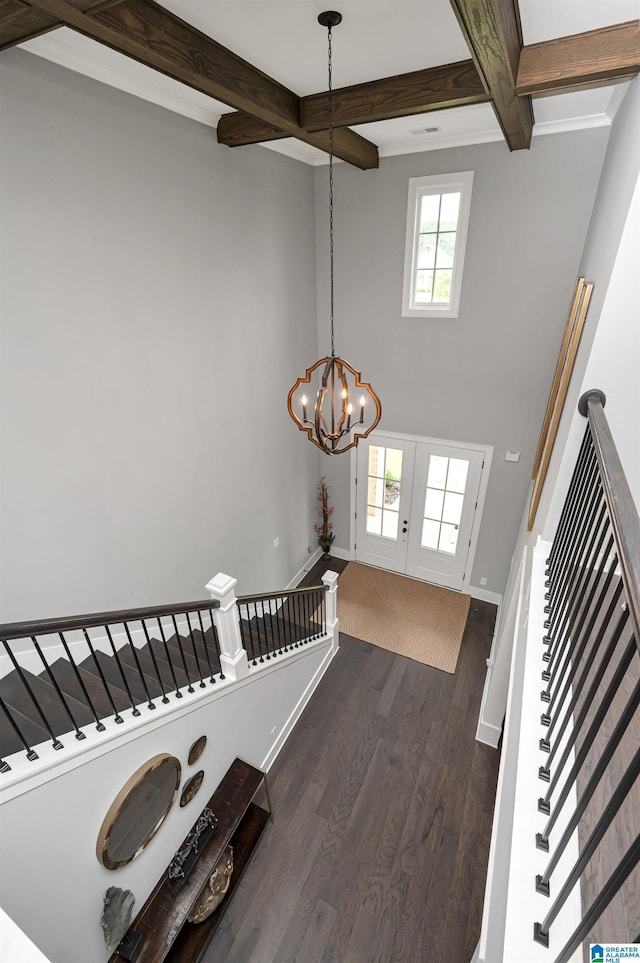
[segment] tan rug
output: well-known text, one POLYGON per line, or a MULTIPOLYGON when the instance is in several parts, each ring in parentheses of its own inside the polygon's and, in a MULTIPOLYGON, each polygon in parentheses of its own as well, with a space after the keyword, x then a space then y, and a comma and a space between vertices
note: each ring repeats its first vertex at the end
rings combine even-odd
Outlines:
POLYGON ((338 588, 338 614, 341 632, 444 671, 454 673, 470 604, 470 596, 425 583, 421 581, 351 561, 339 577, 338 588))

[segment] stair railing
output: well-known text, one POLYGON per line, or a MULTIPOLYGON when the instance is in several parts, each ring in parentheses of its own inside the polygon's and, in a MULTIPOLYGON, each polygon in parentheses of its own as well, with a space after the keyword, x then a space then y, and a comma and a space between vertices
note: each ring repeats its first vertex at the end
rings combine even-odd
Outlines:
MULTIPOLYGON (((50 738, 56 751, 63 747, 53 722, 54 716, 65 718, 77 741, 86 738, 82 727, 94 722, 98 732, 106 730, 103 720, 113 715, 115 724, 123 723, 122 711, 130 708, 134 717, 141 715, 140 706, 154 711, 158 699, 164 704, 183 697, 182 688, 194 693, 194 684, 201 688, 225 678, 221 665, 221 652, 214 614, 220 602, 211 600, 121 610, 44 620, 9 623, 0 626, 0 641, 19 682, 12 705, 0 697, 0 706, 15 736, 15 751, 25 750, 30 762, 39 758, 32 745, 50 738), (144 666, 140 648, 134 640, 146 643, 144 666), (61 682, 59 675, 61 664, 65 670, 66 682, 61 682), (51 685, 43 694, 40 678, 51 685), (76 695, 67 694, 70 685, 76 695), (40 679, 33 675, 39 669, 40 679)), ((11 768, 5 759, 0 759, 0 772, 6 772, 11 768)))
POLYGON ((275 658, 320 638, 326 634, 326 615, 325 596, 329 586, 317 586, 278 592, 265 595, 250 595, 237 598, 241 638, 253 666, 275 658), (267 632, 258 633, 256 626, 259 620, 267 628, 267 632))
POLYGON ((12 769, 5 757, 24 750, 30 763, 39 757, 32 746, 50 742, 55 750, 64 748, 58 735, 72 732, 77 740, 85 740, 87 727, 94 725, 98 732, 105 731, 105 722, 124 723, 123 712, 139 718, 144 711, 155 711, 158 701, 164 705, 222 681, 232 682, 246 677, 265 663, 321 638, 332 638, 334 652, 338 648, 337 573, 325 572, 322 586, 235 598, 236 579, 220 573, 205 586, 212 597, 208 600, 0 625, 0 649, 11 672, 11 691, 0 695, 0 721, 4 715, 7 725, 0 754, 0 773, 12 769), (256 619, 262 620, 259 634, 256 619))
MULTIPOLYGON (((537 807, 548 818, 543 831, 536 836, 536 846, 550 855, 545 871, 536 877, 536 890, 550 899, 548 913, 534 925, 534 939, 548 948, 551 927, 576 885, 581 883, 583 908, 581 921, 553 961, 566 963, 597 924, 640 861, 640 749, 637 744, 640 715, 640 521, 604 412, 605 395, 594 389, 580 398, 579 411, 589 420, 547 564, 547 596, 541 696, 543 704, 541 750, 548 755, 538 775, 548 786, 537 807), (556 879, 558 865, 577 831, 579 855, 562 879, 556 879)), ((629 942, 639 937, 633 932, 616 938, 629 942)), ((638 918, 629 925, 640 928, 638 918)))

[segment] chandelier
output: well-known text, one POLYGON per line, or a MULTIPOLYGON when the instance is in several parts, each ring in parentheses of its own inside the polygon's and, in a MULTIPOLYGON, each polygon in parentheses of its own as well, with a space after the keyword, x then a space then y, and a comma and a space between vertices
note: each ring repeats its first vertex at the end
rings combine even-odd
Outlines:
POLYGON ((327 454, 339 454, 357 445, 359 439, 367 436, 381 420, 381 406, 378 398, 369 384, 361 380, 360 372, 335 354, 334 317, 334 236, 333 213, 333 107, 332 84, 332 28, 342 21, 341 13, 327 11, 318 15, 318 22, 328 29, 329 188, 330 313, 331 353, 307 369, 304 377, 298 379, 288 394, 288 411, 300 429, 306 432, 310 441, 327 454))

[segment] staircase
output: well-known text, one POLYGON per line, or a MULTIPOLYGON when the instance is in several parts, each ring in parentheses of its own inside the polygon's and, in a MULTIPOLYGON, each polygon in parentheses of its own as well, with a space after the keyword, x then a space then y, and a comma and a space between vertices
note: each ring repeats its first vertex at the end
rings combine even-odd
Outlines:
POLYGON ((48 742, 59 751, 74 738, 83 741, 89 728, 102 733, 109 726, 124 723, 126 714, 138 718, 185 696, 254 671, 326 635, 325 596, 327 585, 235 599, 232 581, 220 575, 207 586, 214 597, 206 601, 0 626, 1 660, 5 671, 0 681, 0 772, 7 773, 13 768, 7 758, 24 751, 30 763, 38 759, 36 747, 48 742))

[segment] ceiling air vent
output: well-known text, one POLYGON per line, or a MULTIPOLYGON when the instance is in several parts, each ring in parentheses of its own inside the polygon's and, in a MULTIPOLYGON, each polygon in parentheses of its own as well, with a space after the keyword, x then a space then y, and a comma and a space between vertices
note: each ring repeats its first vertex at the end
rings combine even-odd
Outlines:
POLYGON ((442 130, 441 126, 431 126, 429 127, 421 128, 411 131, 411 134, 414 135, 433 134, 442 130))

